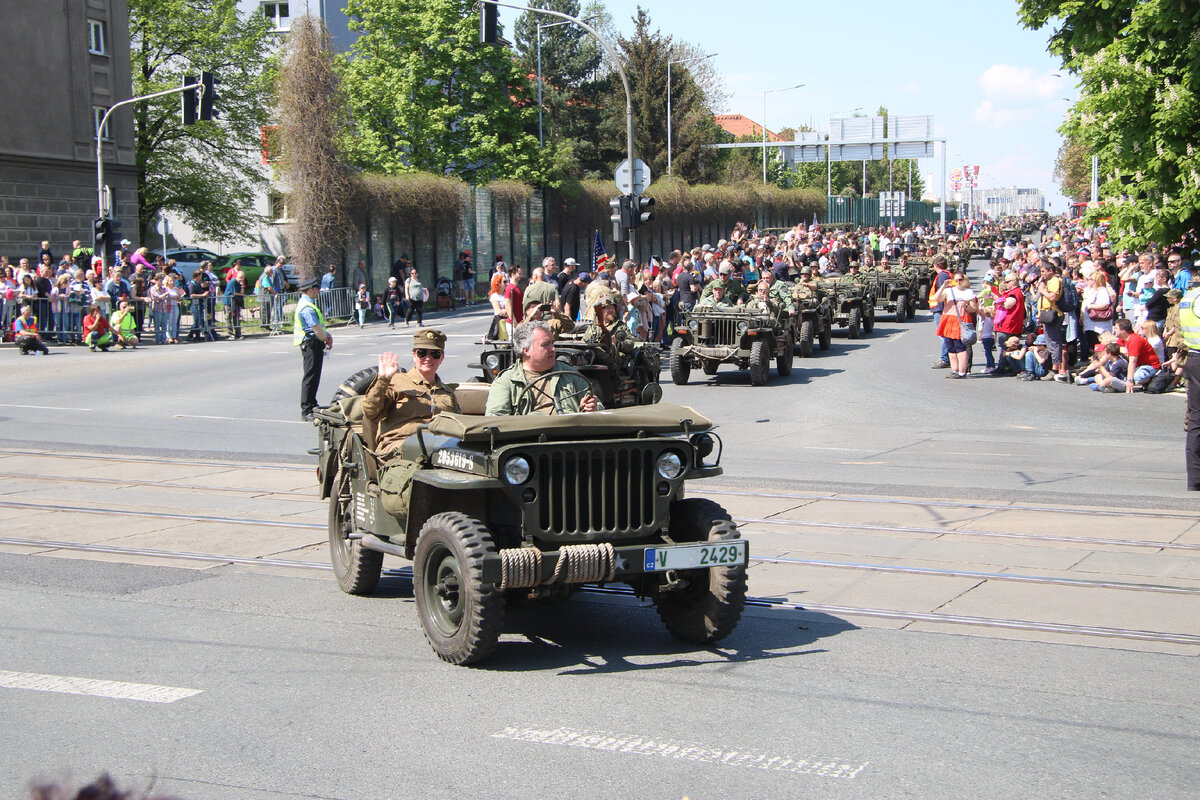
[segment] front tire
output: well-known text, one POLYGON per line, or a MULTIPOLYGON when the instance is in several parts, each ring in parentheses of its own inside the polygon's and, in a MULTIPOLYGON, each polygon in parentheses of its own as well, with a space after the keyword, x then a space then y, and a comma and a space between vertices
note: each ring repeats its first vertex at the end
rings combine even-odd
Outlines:
MULTIPOLYGON (((719 641, 735 629, 743 610, 746 592, 746 567, 737 566, 682 571, 679 576, 689 582, 687 587, 676 591, 659 591, 653 596, 657 611, 665 626, 676 637, 692 644, 704 644, 719 641)), ((678 501, 671 506, 670 535, 675 542, 708 542, 741 538, 728 513, 718 504, 708 499, 692 498, 678 501)))
POLYGON ((794 347, 790 334, 786 338, 782 351, 776 357, 776 366, 777 372, 782 378, 790 375, 792 371, 794 354, 794 347))
POLYGON ((825 351, 830 348, 832 339, 832 325, 824 321, 817 333, 817 339, 820 350, 825 351))
POLYGON ((860 307, 855 307, 850 310, 848 324, 847 337, 852 340, 857 340, 860 336, 860 331, 862 311, 860 307))
POLYGON ((766 384, 770 366, 770 355, 765 341, 755 341, 751 348, 749 370, 751 386, 760 386, 766 384))
POLYGON ((874 304, 864 307, 862 326, 863 332, 866 334, 872 334, 875 324, 875 308, 874 304))
POLYGON ((328 531, 332 566, 339 587, 348 594, 360 596, 370 595, 375 589, 381 576, 383 553, 363 548, 360 541, 346 538, 354 529, 349 478, 342 471, 334 480, 335 489, 329 497, 328 531))
POLYGON ((683 354, 684 345, 682 339, 675 339, 672 344, 669 359, 669 363, 670 371, 673 383, 677 385, 687 385, 690 376, 691 365, 687 358, 683 354))
POLYGON ((495 646, 500 635, 504 614, 504 596, 494 585, 483 582, 483 563, 486 556, 496 554, 496 549, 488 529, 477 520, 458 512, 444 512, 431 516, 422 527, 417 540, 413 564, 413 586, 419 616, 427 639, 437 656, 452 664, 470 664, 485 658, 495 646))
POLYGON ((814 338, 813 323, 812 319, 807 319, 802 322, 798 344, 801 358, 808 358, 812 356, 813 352, 813 342, 814 338))
POLYGON ((907 298, 904 294, 897 297, 896 303, 895 320, 897 324, 904 323, 908 317, 907 298))

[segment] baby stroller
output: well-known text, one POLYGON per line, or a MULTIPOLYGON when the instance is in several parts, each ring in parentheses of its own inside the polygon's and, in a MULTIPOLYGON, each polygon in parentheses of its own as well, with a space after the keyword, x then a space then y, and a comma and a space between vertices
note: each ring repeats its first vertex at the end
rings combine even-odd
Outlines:
POLYGON ((436 283, 436 307, 439 309, 455 309, 455 304, 453 294, 454 285, 452 279, 445 277, 440 277, 436 283))

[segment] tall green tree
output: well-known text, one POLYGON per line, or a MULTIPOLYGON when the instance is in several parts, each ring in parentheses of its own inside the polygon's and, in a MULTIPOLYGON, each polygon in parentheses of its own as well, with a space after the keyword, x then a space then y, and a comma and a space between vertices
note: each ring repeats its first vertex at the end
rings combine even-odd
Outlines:
POLYGON ((1074 137, 1066 137, 1062 142, 1055 161, 1054 178, 1058 183, 1063 194, 1076 202, 1083 202, 1090 199, 1091 177, 1090 154, 1085 143, 1074 137))
POLYGON ((179 214, 203 237, 217 240, 247 235, 261 220, 252 210, 255 194, 267 183, 260 166, 261 130, 269 118, 274 73, 271 54, 276 38, 263 14, 238 15, 236 0, 129 0, 133 90, 137 96, 179 87, 184 74, 198 75, 203 68, 218 74, 218 120, 182 125, 178 94, 134 105, 135 145, 138 168, 138 230, 144 237, 156 215, 165 210, 179 214))
POLYGON ((1140 246, 1149 241, 1170 242, 1200 224, 1200 161, 1195 132, 1200 129, 1200 45, 1195 32, 1200 29, 1200 3, 1195 0, 1110 0, 1094 3, 1071 0, 1020 0, 1018 14, 1023 25, 1034 30, 1052 27, 1048 48, 1078 80, 1081 94, 1060 130, 1099 158, 1104 210, 1091 212, 1090 217, 1111 216, 1110 234, 1122 246, 1140 246))
MULTIPOLYGON (((596 168, 599 155, 595 132, 602 114, 603 98, 609 89, 611 77, 608 69, 604 67, 604 50, 595 38, 579 25, 544 14, 524 12, 514 24, 514 48, 522 70, 533 82, 531 90, 536 98, 539 52, 542 90, 542 142, 552 142, 559 156, 555 167, 564 177, 581 178, 596 168)), ((592 3, 582 9, 578 0, 533 0, 532 7, 554 10, 582 19, 599 31, 611 26, 611 18, 601 4, 592 3)), ((535 120, 531 133, 538 133, 535 120)))
POLYGON ((545 154, 539 154, 536 136, 529 133, 530 119, 537 120, 528 81, 506 47, 482 46, 478 42, 479 12, 468 0, 429 0, 420 4, 404 0, 347 0, 346 9, 351 28, 360 34, 339 66, 354 125, 343 146, 351 163, 364 169, 390 174, 421 171, 458 176, 475 184, 501 177, 542 184, 547 175, 545 154))
MULTIPOLYGON (((654 175, 667 175, 667 126, 666 105, 668 61, 679 57, 682 45, 652 26, 649 14, 639 6, 633 18, 635 32, 630 36, 617 36, 617 48, 625 56, 625 67, 630 81, 635 124, 635 144, 639 157, 649 165, 654 175)), ((690 181, 702 181, 713 177, 711 166, 716 161, 705 152, 705 145, 719 142, 720 131, 712 120, 711 105, 685 65, 677 65, 672 68, 672 165, 674 175, 690 181)), ((625 94, 619 80, 615 80, 606 105, 607 113, 600 131, 606 156, 615 163, 625 158, 625 94)))

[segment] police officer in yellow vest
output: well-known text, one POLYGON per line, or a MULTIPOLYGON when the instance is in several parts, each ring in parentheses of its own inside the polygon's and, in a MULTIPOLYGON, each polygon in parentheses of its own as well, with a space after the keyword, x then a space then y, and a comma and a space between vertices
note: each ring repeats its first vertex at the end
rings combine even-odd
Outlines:
POLYGON ((310 422, 313 418, 313 411, 317 404, 317 395, 321 374, 324 352, 332 349, 333 343, 332 335, 326 329, 324 316, 314 300, 319 294, 320 279, 314 277, 302 281, 299 286, 301 294, 293 317, 293 345, 301 348, 303 360, 303 375, 301 385, 301 403, 302 419, 310 422))
POLYGON ((1183 369, 1187 379, 1186 424, 1186 458, 1187 490, 1200 492, 1200 286, 1194 286, 1188 290, 1180 301, 1179 312, 1180 332, 1189 351, 1183 369))

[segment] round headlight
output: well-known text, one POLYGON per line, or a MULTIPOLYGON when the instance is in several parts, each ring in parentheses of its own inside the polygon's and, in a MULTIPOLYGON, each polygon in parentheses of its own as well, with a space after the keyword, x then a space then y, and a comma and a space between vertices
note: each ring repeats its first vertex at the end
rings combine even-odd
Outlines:
POLYGON ((500 361, 498 354, 494 353, 489 353, 484 358, 484 364, 491 370, 499 369, 500 361))
POLYGON ((668 451, 661 454, 657 461, 657 467, 659 474, 668 479, 675 479, 683 472, 683 463, 679 454, 673 451, 668 451))
POLYGON ((894 291, 896 285, 892 284, 888 284, 888 288, 889 292, 894 291))
POLYGON ((521 456, 515 456, 505 462, 503 469, 503 474, 506 481, 513 485, 518 485, 524 483, 529 479, 531 472, 531 468, 527 459, 521 456))
POLYGON ((737 328, 739 334, 745 334, 749 328, 748 322, 742 321, 738 323, 737 328))
POLYGON ((699 331, 699 322, 693 319, 688 321, 688 327, 693 333, 699 331))
POLYGON ((837 297, 838 302, 844 302, 846 298, 845 294, 839 293, 837 297))

